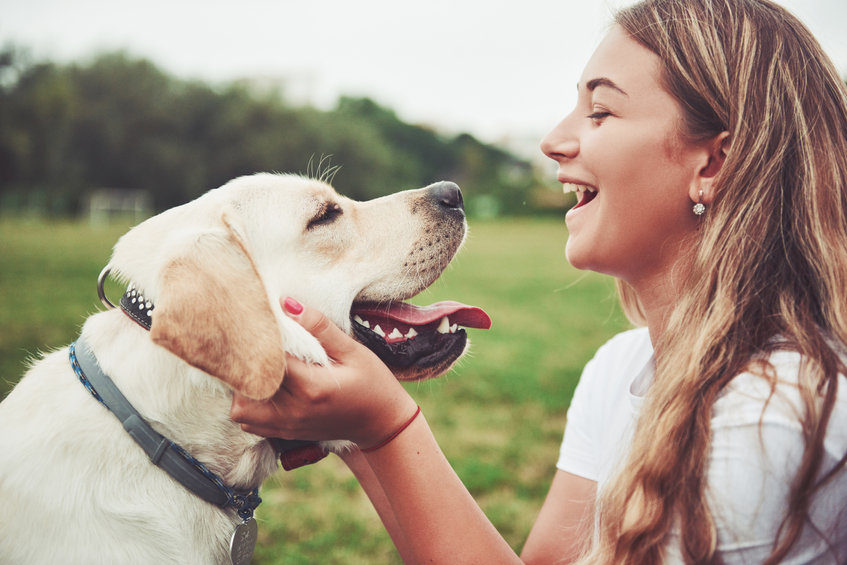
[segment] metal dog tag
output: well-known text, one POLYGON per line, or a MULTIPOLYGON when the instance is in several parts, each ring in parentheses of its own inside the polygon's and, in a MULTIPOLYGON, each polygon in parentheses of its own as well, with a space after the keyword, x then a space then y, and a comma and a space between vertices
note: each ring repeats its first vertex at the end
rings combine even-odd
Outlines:
POLYGON ((258 529, 256 520, 252 517, 239 524, 234 531, 230 543, 230 551, 231 561, 233 565, 249 565, 256 545, 258 529))

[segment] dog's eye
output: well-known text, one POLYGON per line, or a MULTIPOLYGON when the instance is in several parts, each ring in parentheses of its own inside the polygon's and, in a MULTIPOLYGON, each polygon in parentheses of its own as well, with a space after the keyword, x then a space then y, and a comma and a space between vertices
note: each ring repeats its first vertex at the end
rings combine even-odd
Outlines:
POLYGON ((320 211, 317 215, 310 220, 307 226, 307 229, 311 229, 321 225, 328 224, 332 222, 342 214, 343 210, 339 204, 335 203, 327 203, 320 211))

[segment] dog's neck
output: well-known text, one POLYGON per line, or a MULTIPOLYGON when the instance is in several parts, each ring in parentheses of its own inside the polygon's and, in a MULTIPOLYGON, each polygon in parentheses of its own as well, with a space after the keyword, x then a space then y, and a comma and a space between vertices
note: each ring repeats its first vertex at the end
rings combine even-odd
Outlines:
MULTIPOLYGON (((285 470, 290 470, 315 463, 327 456, 327 451, 314 442, 295 440, 286 440, 275 438, 270 442, 279 455, 281 464, 285 470)), ((120 309, 131 319, 149 332, 152 326, 152 314, 155 306, 149 298, 144 296, 143 292, 136 287, 134 283, 130 283, 126 291, 119 300, 120 309)))
POLYGON ((222 508, 234 507, 243 521, 252 518, 253 512, 260 502, 257 488, 239 491, 226 486, 221 479, 181 447, 155 431, 123 395, 108 376, 103 372, 88 345, 81 339, 70 346, 69 352, 71 364, 80 381, 92 395, 119 419, 129 434, 147 454, 152 463, 160 467, 179 483, 201 498, 222 508))

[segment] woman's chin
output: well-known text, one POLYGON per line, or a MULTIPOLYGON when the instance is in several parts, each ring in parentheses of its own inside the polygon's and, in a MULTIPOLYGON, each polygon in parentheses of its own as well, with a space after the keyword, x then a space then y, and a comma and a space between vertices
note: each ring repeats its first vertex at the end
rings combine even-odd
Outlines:
POLYGON ((585 249, 580 249, 580 246, 574 240, 574 235, 570 235, 567 241, 565 249, 565 255, 568 262, 571 266, 579 270, 591 270, 590 263, 590 258, 588 257, 585 249))
MULTIPOLYGON (((611 268, 610 261, 606 260, 607 258, 598 254, 598 249, 596 245, 590 245, 584 246, 579 244, 578 239, 570 236, 567 242, 565 250, 565 255, 568 262, 574 269, 585 271, 591 271, 603 274, 609 274, 616 273, 617 269, 611 268)), ((615 264, 613 260, 611 264, 615 264)))

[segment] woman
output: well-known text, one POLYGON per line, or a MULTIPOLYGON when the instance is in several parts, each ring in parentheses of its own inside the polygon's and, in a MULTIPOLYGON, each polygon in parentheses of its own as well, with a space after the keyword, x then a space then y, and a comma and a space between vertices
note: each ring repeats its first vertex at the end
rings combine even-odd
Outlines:
POLYGON ((767 0, 646 0, 621 12, 579 78, 577 107, 543 140, 542 150, 559 164, 558 179, 580 199, 568 215, 567 259, 575 266, 617 276, 625 310, 634 322, 646 326, 614 337, 587 366, 572 403, 556 477, 519 559, 482 514, 441 453, 423 417, 414 418, 416 404, 376 358, 314 312, 289 299, 283 308, 320 339, 338 364, 324 369, 293 361, 281 390, 268 404, 236 399, 232 414, 247 430, 268 435, 314 439, 344 438, 374 449, 344 457, 374 503, 406 563, 664 563, 847 563, 847 353, 847 93, 837 73, 809 32, 792 16, 767 0))

